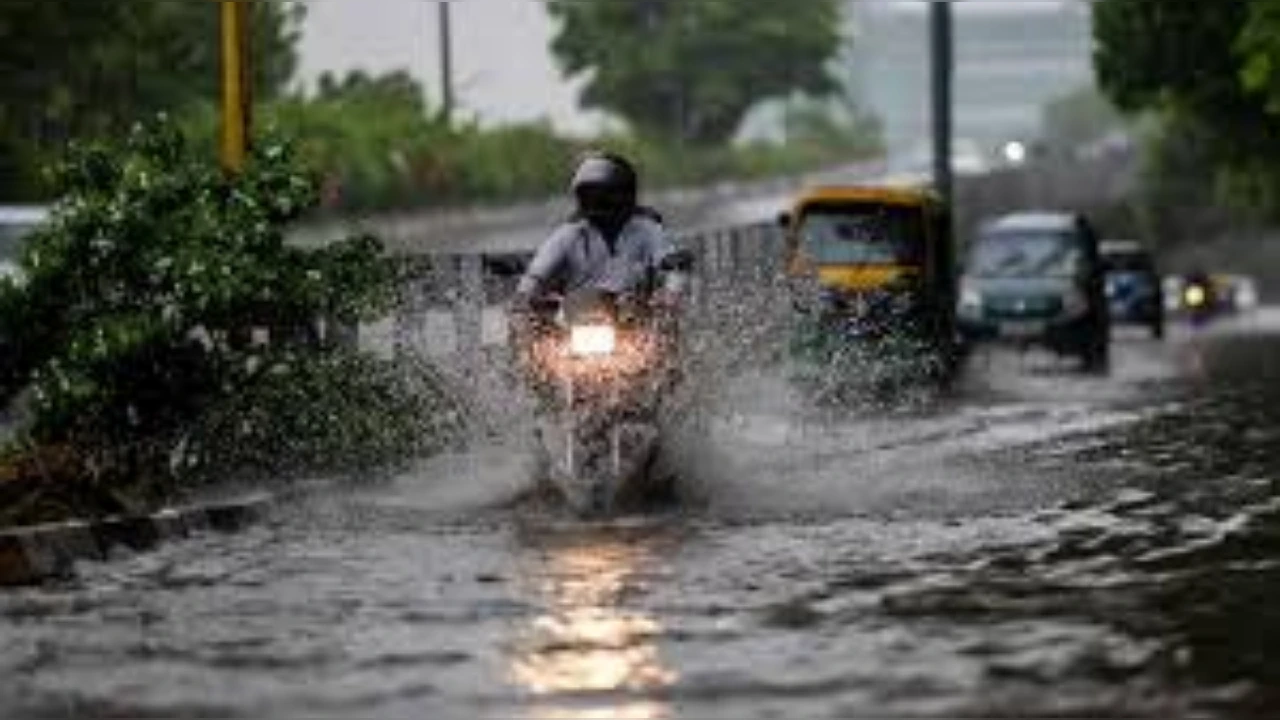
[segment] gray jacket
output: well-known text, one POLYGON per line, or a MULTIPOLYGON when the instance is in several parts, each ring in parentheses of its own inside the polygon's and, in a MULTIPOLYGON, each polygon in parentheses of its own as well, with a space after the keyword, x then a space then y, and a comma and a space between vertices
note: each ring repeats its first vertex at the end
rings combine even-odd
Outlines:
POLYGON ((584 220, 569 221, 557 228, 538 250, 519 285, 518 294, 524 297, 533 297, 548 293, 566 294, 587 287, 623 294, 647 292, 661 262, 674 248, 663 226, 649 217, 638 214, 630 220, 619 235, 612 250, 596 228, 584 220))

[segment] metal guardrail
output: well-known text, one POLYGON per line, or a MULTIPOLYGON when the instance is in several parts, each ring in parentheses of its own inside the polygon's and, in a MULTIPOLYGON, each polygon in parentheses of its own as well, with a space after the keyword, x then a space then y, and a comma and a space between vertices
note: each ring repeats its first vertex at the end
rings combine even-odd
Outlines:
MULTIPOLYGON (((372 334, 391 335, 392 351, 411 351, 427 355, 458 355, 460 359, 477 356, 484 346, 499 343, 504 333, 491 328, 502 324, 503 309, 514 292, 520 270, 532 253, 467 253, 463 254, 409 256, 400 259, 402 282, 390 328, 372 334)), ((688 304, 704 317, 724 308, 739 291, 751 293, 769 285, 782 269, 783 235, 777 225, 763 223, 744 226, 677 233, 673 241, 692 252, 695 259, 688 304)), ((361 334, 368 336, 372 329, 368 328, 361 334)))

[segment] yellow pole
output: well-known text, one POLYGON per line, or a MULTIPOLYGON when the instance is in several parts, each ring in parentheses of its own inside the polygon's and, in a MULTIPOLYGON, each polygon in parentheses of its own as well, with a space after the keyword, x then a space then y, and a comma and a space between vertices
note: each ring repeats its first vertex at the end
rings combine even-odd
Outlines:
POLYGON ((219 0, 221 15, 221 80, 222 96, 220 156, 223 167, 232 173, 242 171, 246 160, 250 131, 251 86, 249 82, 248 19, 249 3, 245 0, 219 0))

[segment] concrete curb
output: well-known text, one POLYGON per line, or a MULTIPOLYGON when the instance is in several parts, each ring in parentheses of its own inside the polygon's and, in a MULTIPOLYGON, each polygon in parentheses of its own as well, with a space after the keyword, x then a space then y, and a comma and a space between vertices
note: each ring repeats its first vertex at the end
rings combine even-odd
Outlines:
POLYGON ((238 530, 262 518, 277 498, 271 494, 261 493, 232 500, 177 508, 166 508, 149 515, 125 517, 109 517, 94 521, 77 520, 11 529, 0 533, 0 587, 36 584, 46 579, 71 576, 76 561, 106 559, 113 548, 122 547, 135 551, 148 551, 164 541, 186 537, 210 531, 229 532, 238 530))

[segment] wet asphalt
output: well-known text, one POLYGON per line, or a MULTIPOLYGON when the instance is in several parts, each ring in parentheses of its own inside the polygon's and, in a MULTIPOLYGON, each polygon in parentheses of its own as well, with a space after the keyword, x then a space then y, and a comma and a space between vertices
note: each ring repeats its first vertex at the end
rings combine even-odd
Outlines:
POLYGON ((79 568, 76 579, 0 593, 0 717, 565 717, 569 718, 959 716, 1274 716, 1280 711, 1280 312, 1264 309, 1256 316, 1158 342, 1127 332, 1117 339, 1109 373, 1087 376, 1051 358, 997 353, 975 357, 954 395, 907 408, 811 413, 768 373, 742 378, 719 398, 714 418, 682 448, 682 500, 673 507, 605 523, 583 523, 526 498, 525 460, 517 440, 501 439, 426 462, 401 476, 349 483, 280 508, 265 524, 235 535, 209 535, 79 568))

